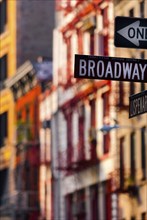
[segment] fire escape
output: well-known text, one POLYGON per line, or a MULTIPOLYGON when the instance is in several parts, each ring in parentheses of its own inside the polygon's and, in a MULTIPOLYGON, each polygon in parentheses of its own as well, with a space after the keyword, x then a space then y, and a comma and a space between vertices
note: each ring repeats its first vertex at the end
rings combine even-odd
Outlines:
POLYGON ((74 99, 75 105, 77 105, 79 101, 79 97, 75 97, 67 104, 71 105, 71 107, 63 106, 65 107, 64 111, 63 109, 66 120, 67 126, 67 148, 63 152, 59 151, 58 158, 59 166, 58 164, 58 169, 61 170, 65 171, 68 173, 74 172, 78 172, 91 166, 92 166, 96 165, 98 161, 97 156, 96 150, 97 142, 96 138, 95 117, 96 113, 95 112, 95 100, 91 101, 89 101, 89 108, 91 112, 89 116, 90 118, 90 122, 87 133, 85 133, 85 129, 86 125, 85 126, 86 115, 85 111, 86 108, 83 104, 79 107, 77 107, 78 117, 77 127, 78 139, 76 144, 73 144, 73 127, 72 122, 73 124, 72 117, 72 102, 74 99), (66 113, 66 109, 71 109, 71 112, 66 113))

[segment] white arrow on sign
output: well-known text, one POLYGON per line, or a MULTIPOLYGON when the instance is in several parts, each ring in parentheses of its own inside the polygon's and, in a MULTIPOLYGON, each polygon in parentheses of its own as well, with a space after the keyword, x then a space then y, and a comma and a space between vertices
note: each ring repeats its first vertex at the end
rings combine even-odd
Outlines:
POLYGON ((140 21, 137 21, 133 23, 122 29, 116 32, 118 33, 129 41, 133 43, 135 46, 139 46, 139 41, 147 41, 147 27, 139 27, 140 23, 140 21))

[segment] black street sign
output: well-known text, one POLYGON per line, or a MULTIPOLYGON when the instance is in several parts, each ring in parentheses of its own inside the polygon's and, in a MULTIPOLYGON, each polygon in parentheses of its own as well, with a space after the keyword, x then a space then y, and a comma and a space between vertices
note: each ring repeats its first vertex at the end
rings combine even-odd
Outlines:
POLYGON ((99 79, 109 80, 137 82, 147 82, 147 60, 137 59, 124 58, 112 57, 95 56, 83 55, 75 55, 74 77, 77 78, 99 79))
POLYGON ((139 18, 121 17, 120 18, 119 16, 115 18, 115 34, 114 45, 117 47, 136 48, 138 48, 147 49, 147 19, 139 18))
POLYGON ((146 90, 142 92, 131 96, 129 98, 129 118, 131 118, 141 114, 147 113, 147 90, 146 90))

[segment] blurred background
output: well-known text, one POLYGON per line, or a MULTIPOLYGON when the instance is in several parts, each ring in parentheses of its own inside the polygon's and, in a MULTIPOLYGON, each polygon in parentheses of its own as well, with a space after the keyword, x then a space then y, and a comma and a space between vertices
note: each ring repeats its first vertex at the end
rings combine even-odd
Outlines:
MULTIPOLYGON (((116 16, 147 18, 147 0, 36 0, 32 1, 24 0, 0 0, 0 220, 147 220, 147 114, 142 114, 129 119, 129 96, 147 90, 147 83, 139 82, 128 82, 104 80, 80 79, 74 78, 75 54, 146 59, 147 55, 147 50, 143 49, 115 48, 114 43, 114 21, 116 16)), ((147 107, 147 100, 143 104, 147 107)))

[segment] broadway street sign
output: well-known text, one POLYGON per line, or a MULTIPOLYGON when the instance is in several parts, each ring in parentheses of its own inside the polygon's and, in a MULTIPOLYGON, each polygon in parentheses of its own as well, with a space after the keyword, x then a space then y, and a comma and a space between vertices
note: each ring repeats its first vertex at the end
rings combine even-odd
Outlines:
POLYGON ((124 17, 119 17, 119 16, 115 18, 115 36, 114 43, 116 47, 120 47, 135 48, 140 48, 147 49, 147 19, 136 18, 124 17))
POLYGON ((129 118, 131 118, 144 113, 147 113, 147 90, 146 90, 142 92, 131 96, 129 98, 129 118))
POLYGON ((75 60, 74 77, 77 78, 99 79, 110 80, 140 82, 147 82, 147 60, 135 59, 126 58, 108 57, 97 56, 79 55, 75 55, 75 60))

